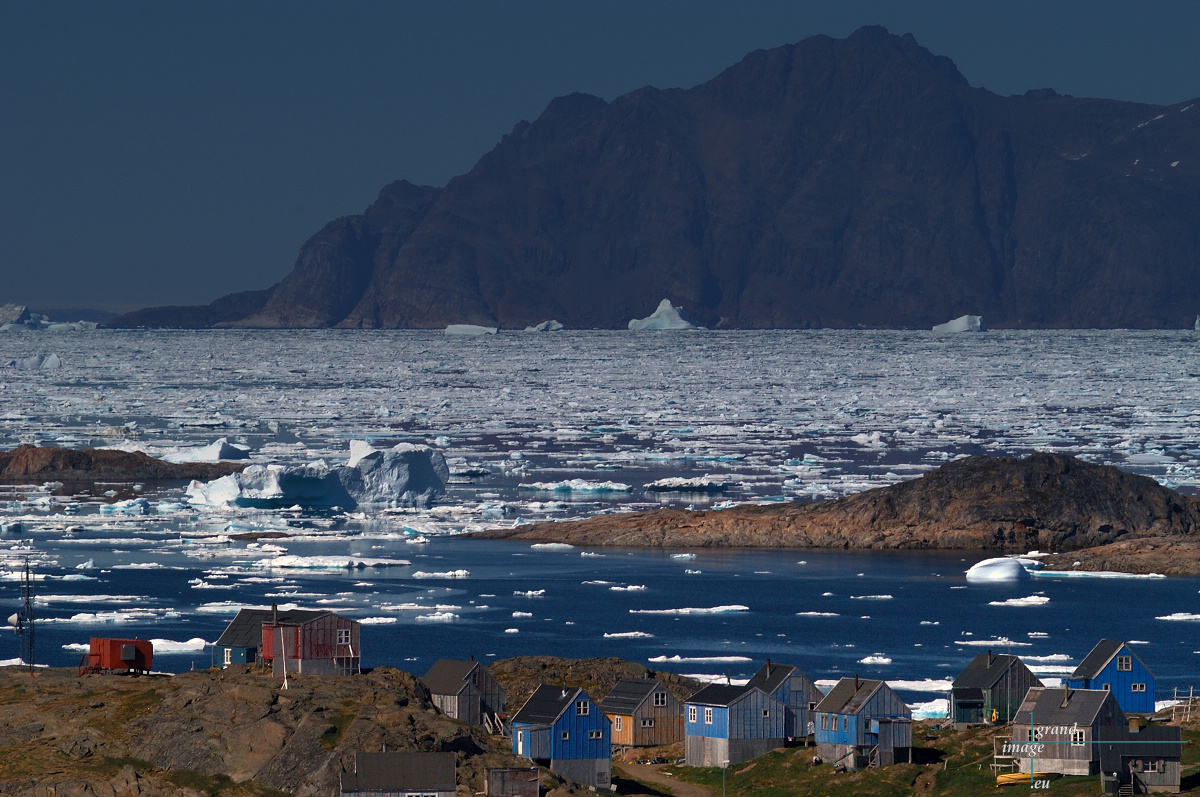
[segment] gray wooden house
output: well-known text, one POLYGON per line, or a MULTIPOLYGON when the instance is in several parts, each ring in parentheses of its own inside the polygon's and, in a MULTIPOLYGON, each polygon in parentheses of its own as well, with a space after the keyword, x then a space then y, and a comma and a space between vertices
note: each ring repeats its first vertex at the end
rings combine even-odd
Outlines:
POLYGON ((355 752, 352 771, 340 773, 339 797, 456 797, 456 760, 454 752, 413 752, 369 753, 355 752))
POLYGON ((793 665, 773 663, 768 659, 765 664, 747 683, 747 687, 756 687, 779 700, 787 707, 785 722, 785 736, 790 739, 806 737, 816 731, 811 717, 816 705, 825 696, 800 669, 793 665))
POLYGON ((948 716, 952 719, 957 730, 962 730, 974 724, 1011 722, 1029 689, 1042 686, 1041 682, 1018 657, 1006 654, 996 655, 989 651, 977 655, 955 679, 950 690, 948 716))
POLYGON ((439 659, 421 679, 430 691, 434 703, 445 715, 474 725, 481 726, 492 732, 501 732, 504 726, 500 716, 504 714, 505 700, 505 691, 487 669, 474 660, 465 661, 459 660, 439 659))
POLYGON ((908 760, 911 756, 912 738, 912 717, 910 708, 881 680, 861 680, 857 676, 841 679, 817 705, 815 711, 817 728, 815 734, 819 755, 832 765, 844 764, 850 771, 872 766, 888 765, 908 760))
POLYGON ((1127 719, 1110 691, 1036 687, 1030 689, 1018 710, 1012 725, 1011 749, 1019 771, 1092 776, 1099 774, 1101 745, 1097 744, 1113 726, 1128 726, 1127 719))
POLYGON ((1158 792, 1178 793, 1181 788, 1181 758, 1182 748, 1180 727, 1162 725, 1142 727, 1134 719, 1128 726, 1104 728, 1100 748, 1100 764, 1104 793, 1118 795, 1123 793, 1142 794, 1158 792))
POLYGON ((740 763, 757 757, 785 743, 786 705, 757 687, 715 684, 702 689, 686 701, 686 763, 690 766, 709 767, 740 763))
POLYGON ((612 741, 614 745, 627 747, 667 745, 684 739, 684 713, 682 705, 661 682, 653 679, 621 679, 597 706, 612 723, 612 741))

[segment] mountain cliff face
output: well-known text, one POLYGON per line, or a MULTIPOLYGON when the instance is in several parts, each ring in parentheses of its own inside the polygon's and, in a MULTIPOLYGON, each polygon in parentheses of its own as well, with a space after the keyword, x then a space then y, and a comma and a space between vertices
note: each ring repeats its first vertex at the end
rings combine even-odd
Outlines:
POLYGON ((981 314, 991 327, 1190 327, 1200 305, 1200 110, 1188 103, 1167 107, 1061 96, 1048 89, 1007 98, 970 86, 950 61, 880 28, 863 28, 842 41, 820 36, 773 50, 755 52, 705 84, 686 90, 644 88, 610 102, 580 93, 555 99, 533 123, 522 122, 471 170, 440 189, 394 182, 363 215, 334 220, 305 244, 294 269, 260 309, 224 323, 260 327, 435 327, 458 322, 518 328, 553 317, 572 327, 622 328, 667 297, 702 325, 713 327, 928 327, 966 313, 981 314))

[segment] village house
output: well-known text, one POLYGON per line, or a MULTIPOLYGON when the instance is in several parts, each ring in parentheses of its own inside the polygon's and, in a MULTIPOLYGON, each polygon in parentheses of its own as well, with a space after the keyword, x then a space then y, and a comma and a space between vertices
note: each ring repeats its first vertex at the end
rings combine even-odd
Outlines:
POLYGON ((599 708, 612 723, 612 741, 615 746, 656 746, 674 743, 684 738, 683 706, 679 702, 661 682, 653 679, 621 679, 599 704, 599 708))
POLYGON ((856 676, 841 679, 815 707, 816 737, 819 754, 827 763, 844 766, 849 770, 886 765, 909 760, 912 746, 912 717, 910 709, 882 680, 861 680, 856 676))
POLYGON ((539 797, 540 789, 540 775, 537 766, 526 768, 488 768, 486 774, 485 797, 539 797))
POLYGON ((811 714, 824 695, 800 669, 793 665, 773 663, 768 660, 750 680, 746 686, 759 688, 780 701, 787 707, 785 726, 785 736, 789 739, 804 738, 816 731, 811 714))
POLYGON ((467 661, 444 659, 439 659, 421 679, 430 691, 434 704, 446 715, 470 724, 483 727, 490 732, 502 733, 505 702, 505 691, 487 669, 472 659, 467 661))
POLYGON ((1011 739, 1001 748, 1001 752, 1012 755, 1020 772, 1058 773, 1065 775, 1097 775, 1100 770, 1100 745, 1096 742, 1115 726, 1127 726, 1127 719, 1110 691, 1063 688, 1034 687, 1029 690, 1013 721, 1011 739))
POLYGON ((1144 727, 1135 719, 1131 719, 1128 726, 1104 728, 1104 737, 1100 742, 1100 767, 1104 793, 1118 795, 1122 793, 1143 794, 1157 792, 1179 793, 1181 786, 1181 761, 1182 747, 1180 726, 1165 725, 1144 727))
POLYGON ((579 687, 540 685, 514 716, 512 722, 512 749, 515 754, 526 757, 556 773, 586 786, 608 789, 611 781, 611 723, 589 696, 579 687))
POLYGON ((1083 660, 1067 680, 1067 685, 1073 689, 1098 689, 1111 691, 1122 711, 1126 713, 1153 714, 1155 710, 1156 692, 1155 677, 1133 652, 1127 643, 1102 639, 1083 660))
POLYGON ((1018 657, 1006 654, 994 655, 990 650, 976 656, 953 682, 950 693, 948 714, 957 730, 962 730, 971 725, 987 723, 1008 723, 1013 719, 1029 688, 1043 684, 1018 657))
POLYGON ((360 672, 361 653, 360 640, 360 625, 357 621, 326 611, 310 617, 287 618, 273 608, 261 625, 261 641, 259 654, 263 661, 271 661, 274 676, 294 673, 346 675, 360 672))
POLYGON ((702 689, 686 701, 686 719, 685 724, 687 765, 700 767, 727 766, 752 759, 786 743, 785 733, 787 706, 758 687, 713 684, 702 689))
MULTIPOLYGON (((252 664, 261 659, 260 650, 262 643, 262 625, 272 620, 272 609, 241 609, 214 644, 214 658, 217 665, 223 667, 241 664, 252 664)), ((288 610, 275 612, 279 621, 291 623, 307 622, 329 612, 319 610, 288 610)))
POLYGON ((340 773, 340 797, 456 797, 456 760, 454 752, 393 752, 371 753, 354 752, 352 771, 340 773))

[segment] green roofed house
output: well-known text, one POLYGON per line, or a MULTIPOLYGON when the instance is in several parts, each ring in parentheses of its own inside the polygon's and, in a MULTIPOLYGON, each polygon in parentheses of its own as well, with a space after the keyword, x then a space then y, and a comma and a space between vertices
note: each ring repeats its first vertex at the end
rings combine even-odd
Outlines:
POLYGON ((996 655, 990 651, 977 655, 952 683, 949 714, 957 730, 962 730, 973 724, 1006 724, 1013 719, 1029 688, 1042 686, 1041 682, 1018 657, 1006 654, 996 655))

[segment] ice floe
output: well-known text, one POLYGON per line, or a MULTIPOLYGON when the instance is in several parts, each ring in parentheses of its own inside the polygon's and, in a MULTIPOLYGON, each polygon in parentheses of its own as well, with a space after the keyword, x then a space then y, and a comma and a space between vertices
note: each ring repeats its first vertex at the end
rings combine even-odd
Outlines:
POLYGON ((647 590, 646 585, 635 585, 621 586, 616 585, 608 587, 610 591, 629 592, 642 592, 647 590))
POLYGON ((452 324, 445 327, 444 334, 448 336, 471 336, 494 335, 498 333, 498 328, 469 324, 452 324))
POLYGON ((877 594, 873 595, 866 595, 850 596, 852 600, 890 600, 894 599, 892 595, 888 594, 877 594))
POLYGON ((709 656, 683 657, 679 655, 669 656, 661 655, 647 659, 651 663, 738 663, 751 661, 750 657, 738 656, 709 656))
POLYGON ((1002 601, 992 601, 987 605, 996 606, 1019 607, 1040 606, 1049 603, 1050 598, 1043 595, 1033 595, 1028 597, 1018 598, 1013 598, 1002 601))
POLYGON ((628 492, 632 489, 630 485, 611 481, 597 482, 577 478, 556 482, 544 482, 524 483, 517 485, 519 489, 528 491, 553 492, 602 493, 621 493, 628 492))
POLYGON ((157 453, 158 458, 171 463, 212 462, 247 459, 250 455, 250 447, 243 445, 229 442, 227 438, 222 437, 206 446, 195 448, 178 448, 157 453))
POLYGON ((858 660, 858 663, 869 665, 888 665, 892 664, 892 659, 881 653, 876 653, 858 660))
POLYGON ((459 615, 451 612, 437 612, 427 615, 417 615, 414 620, 421 622, 452 622, 459 619, 459 615))
POLYGON ((1154 619, 1168 621, 1193 621, 1200 622, 1200 614, 1182 612, 1178 612, 1163 616, 1158 616, 1154 619))
POLYGON ((1015 641, 1005 637, 1000 637, 995 639, 975 640, 955 640, 954 644, 963 646, 984 647, 994 647, 998 649, 1002 649, 1008 647, 1030 647, 1033 643, 1015 641))
POLYGON ((831 612, 805 611, 807 612, 798 612, 796 616, 821 617, 836 617, 841 616, 837 613, 831 612))
POLYGON ((254 561, 253 566, 261 569, 284 570, 355 570, 369 568, 401 567, 411 565, 410 561, 397 559, 324 556, 283 555, 254 561))
POLYGON ((650 633, 638 631, 631 632, 622 632, 604 633, 603 637, 607 639, 633 639, 652 638, 655 636, 650 633))
POLYGON ((569 550, 574 548, 573 545, 565 543, 535 543, 529 546, 531 549, 550 550, 569 550))
POLYGON ((706 474, 700 477, 691 478, 679 477, 670 477, 654 481, 643 485, 644 490, 650 492, 681 492, 704 493, 715 493, 724 491, 734 484, 728 480, 706 474))
POLYGON ((633 319, 628 322, 628 329, 632 331, 655 330, 673 330, 696 329, 695 325, 684 316, 681 308, 673 306, 669 299, 664 298, 659 304, 654 313, 644 319, 633 319))
POLYGON ((982 316, 974 315, 963 315, 953 320, 933 327, 933 331, 939 333, 977 332, 984 331, 982 316))
POLYGON ((433 572, 417 571, 411 574, 411 577, 415 579, 462 579, 470 576, 469 570, 461 569, 449 571, 437 571, 433 572))
POLYGON ((697 608, 692 607, 663 609, 630 609, 628 613, 635 614, 658 615, 698 615, 748 612, 750 607, 742 605, 724 605, 715 607, 697 608))
POLYGON ((912 713, 912 720, 931 719, 938 719, 948 717, 949 700, 945 698, 940 698, 929 701, 909 704, 909 708, 912 713))

